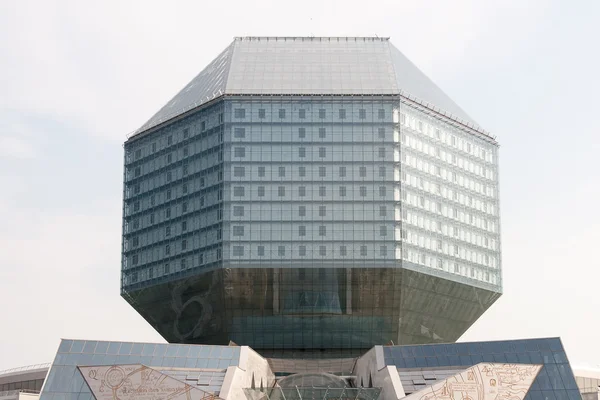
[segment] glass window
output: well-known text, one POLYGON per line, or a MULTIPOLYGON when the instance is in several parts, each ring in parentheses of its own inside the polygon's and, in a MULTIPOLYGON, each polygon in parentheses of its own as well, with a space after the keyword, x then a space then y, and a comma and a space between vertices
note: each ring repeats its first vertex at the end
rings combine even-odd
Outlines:
POLYGON ((300 197, 304 197, 306 194, 306 187, 304 186, 300 186, 298 189, 298 193, 300 197))
POLYGON ((234 110, 234 117, 237 118, 245 118, 245 109, 237 108, 235 109, 234 110))
POLYGON ((233 191, 234 196, 237 197, 243 197, 245 194, 245 187, 239 186, 234 186, 233 191))
POLYGON ((298 155, 300 158, 304 158, 306 155, 306 149, 304 147, 300 147, 298 150, 298 155))
POLYGON ((284 119, 286 115, 286 110, 284 109, 279 109, 279 110, 278 114, 280 119, 284 119))
POLYGON ((344 186, 340 186, 339 189, 339 196, 341 197, 345 197, 347 192, 346 187, 344 186))
POLYGON ((340 246, 340 256, 346 256, 347 254, 347 247, 345 246, 340 246))
POLYGON ((244 177, 245 175, 245 167, 234 167, 234 176, 237 177, 244 177))
POLYGON ((359 168, 359 173, 360 177, 366 177, 366 167, 362 166, 360 167, 359 168))
POLYGON ((346 168, 345 166, 341 166, 340 168, 339 166, 339 177, 346 177, 346 168))
POLYGON ((298 135, 300 139, 301 137, 301 139, 306 137, 306 129, 304 127, 300 127, 298 130, 298 135))
POLYGON ((265 251, 264 250, 264 246, 258 246, 257 250, 258 256, 264 256, 265 251))
POLYGON ((306 216, 306 206, 299 206, 299 216, 306 216))
POLYGON ((385 186, 381 186, 380 188, 379 186, 379 196, 381 197, 385 197, 386 195, 386 188, 385 186))
POLYGON ((244 207, 242 206, 234 206, 233 209, 233 215, 236 216, 244 216, 244 207))
POLYGON ((321 119, 325 119, 326 117, 326 110, 324 109, 319 109, 319 118, 321 119))
POLYGON ((379 215, 385 217, 387 213, 386 206, 380 206, 379 209, 379 215))
POLYGON ((319 206, 319 216, 324 217, 326 214, 326 206, 319 206))
POLYGON ((306 175, 306 167, 300 166, 298 170, 298 173, 300 177, 305 177, 306 175))
POLYGON ((279 186, 278 189, 278 196, 281 197, 285 196, 285 187, 283 186, 279 186))
POLYGON ((359 118, 361 119, 365 119, 366 117, 366 110, 364 109, 359 109, 359 118))
POLYGON ((265 196, 265 187, 263 186, 259 186, 257 189, 257 193, 259 197, 261 197, 265 196))
POLYGON ((319 236, 325 236, 326 234, 326 227, 321 225, 320 227, 319 225, 319 236))
POLYGON ((299 236, 305 236, 306 234, 306 226, 299 226, 298 233, 299 236))
MULTIPOLYGON (((326 246, 319 246, 319 255, 322 256, 326 256, 326 246)), ((324 272, 326 271, 322 269, 318 272, 322 273, 321 272, 325 273, 324 272)), ((321 277, 321 274, 320 275, 321 277)))
POLYGON ((325 177, 326 175, 326 168, 322 166, 318 168, 319 172, 319 177, 325 177))
POLYGON ((285 172, 285 167, 282 166, 278 168, 278 176, 281 177, 285 177, 286 171, 285 172))
POLYGON ((299 112, 299 118, 301 119, 305 119, 306 117, 306 110, 304 109, 300 109, 299 112))
POLYGON ((366 187, 364 186, 360 186, 359 191, 360 191, 360 195, 361 197, 365 197, 366 195, 366 187))
POLYGON ((233 246, 233 256, 238 256, 236 257, 243 256, 244 254, 244 247, 242 246, 233 246))
POLYGON ((285 256, 285 246, 278 246, 278 255, 281 256, 285 256))
POLYGON ((363 256, 367 256, 367 246, 360 246, 360 255, 363 256))
POLYGON ((234 137, 237 138, 244 138, 245 136, 245 128, 234 128, 234 137))
POLYGON ((233 226, 233 236, 243 236, 244 234, 244 226, 233 226))
POLYGON ((384 119, 385 117, 385 110, 383 109, 379 109, 378 112, 378 118, 380 119, 384 119))
POLYGON ((346 110, 344 109, 339 109, 339 119, 345 119, 346 117, 346 110))
POLYGON ((299 256, 306 256, 306 246, 299 246, 299 256))
POLYGON ((326 136, 326 128, 319 128, 319 138, 325 138, 326 136))
POLYGON ((258 116, 260 119, 264 119, 265 117, 265 113, 266 115, 265 109, 259 109, 258 112, 258 116))
POLYGON ((324 186, 320 186, 319 189, 319 196, 323 197, 326 196, 326 187, 324 186))
POLYGON ((234 157, 245 157, 245 148, 243 147, 235 147, 234 150, 234 157))
POLYGON ((378 137, 381 138, 385 138, 385 128, 381 127, 382 128, 378 128, 378 137))
POLYGON ((322 157, 326 157, 326 148, 324 147, 320 147, 319 150, 319 157, 324 158, 322 157))

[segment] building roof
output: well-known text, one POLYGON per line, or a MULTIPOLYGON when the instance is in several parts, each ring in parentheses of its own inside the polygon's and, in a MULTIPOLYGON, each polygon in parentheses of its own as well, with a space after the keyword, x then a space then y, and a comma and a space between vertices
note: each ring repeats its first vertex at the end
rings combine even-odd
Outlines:
POLYGON ((239 37, 234 41, 135 133, 141 132, 167 121, 223 95, 402 95, 442 112, 459 121, 477 127, 474 121, 386 38, 364 37, 239 37))

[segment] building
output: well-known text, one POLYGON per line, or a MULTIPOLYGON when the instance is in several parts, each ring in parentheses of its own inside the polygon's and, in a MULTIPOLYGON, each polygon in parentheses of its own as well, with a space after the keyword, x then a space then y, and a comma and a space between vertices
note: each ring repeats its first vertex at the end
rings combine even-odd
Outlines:
POLYGON ((385 38, 289 38, 246 37, 237 39, 125 142, 122 280, 121 294, 168 342, 222 345, 232 342, 250 346, 263 354, 291 355, 296 351, 312 351, 350 355, 361 354, 377 345, 455 342, 502 293, 498 188, 498 142, 477 124, 385 38))
POLYGON ((5 370, 0 371, 0 400, 37 400, 44 381, 46 377, 51 364, 39 364, 5 370))
POLYGON ((152 398, 157 399, 217 399, 232 400, 305 399, 334 398, 370 400, 381 399, 411 399, 433 398, 444 400, 458 399, 581 400, 581 395, 559 338, 488 342, 397 346, 375 346, 360 357, 331 359, 287 359, 263 357, 247 346, 165 344, 62 340, 43 390, 41 400, 72 399, 109 399, 132 400, 152 398))
POLYGON ((384 38, 250 38, 238 38, 125 143, 122 281, 122 296, 170 343, 164 344, 62 339, 42 390, 41 400, 300 400, 304 399, 407 400, 582 400, 560 338, 454 343, 502 293, 499 222, 498 143, 384 38))
POLYGON ((584 400, 598 400, 600 397, 600 369, 596 368, 574 368, 573 370, 576 380, 578 386, 584 400))

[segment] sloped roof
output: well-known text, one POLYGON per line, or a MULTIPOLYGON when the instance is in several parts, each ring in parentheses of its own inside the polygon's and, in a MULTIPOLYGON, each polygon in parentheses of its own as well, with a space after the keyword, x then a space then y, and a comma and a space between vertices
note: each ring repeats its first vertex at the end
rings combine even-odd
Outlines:
POLYGON ((450 114, 460 120, 477 125, 470 117, 391 43, 388 38, 358 37, 238 37, 168 103, 143 125, 136 133, 144 131, 225 94, 284 95, 404 95, 426 103, 450 114))

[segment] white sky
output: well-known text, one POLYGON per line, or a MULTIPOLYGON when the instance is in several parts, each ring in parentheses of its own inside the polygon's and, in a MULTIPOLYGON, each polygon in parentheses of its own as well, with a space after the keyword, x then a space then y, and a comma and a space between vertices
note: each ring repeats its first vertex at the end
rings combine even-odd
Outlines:
POLYGON ((600 190, 596 163, 600 144, 599 128, 600 58, 597 48, 600 35, 600 1, 480 0, 426 1, 201 1, 152 3, 148 1, 5 1, 0 2, 0 369, 52 361, 61 337, 116 340, 163 341, 119 295, 122 176, 122 146, 126 134, 138 128, 237 36, 251 35, 304 36, 391 36, 391 41, 487 130, 497 135, 501 145, 501 205, 505 294, 461 340, 477 340, 561 336, 573 365, 600 364, 599 292, 600 263, 594 255, 598 241, 600 190))

